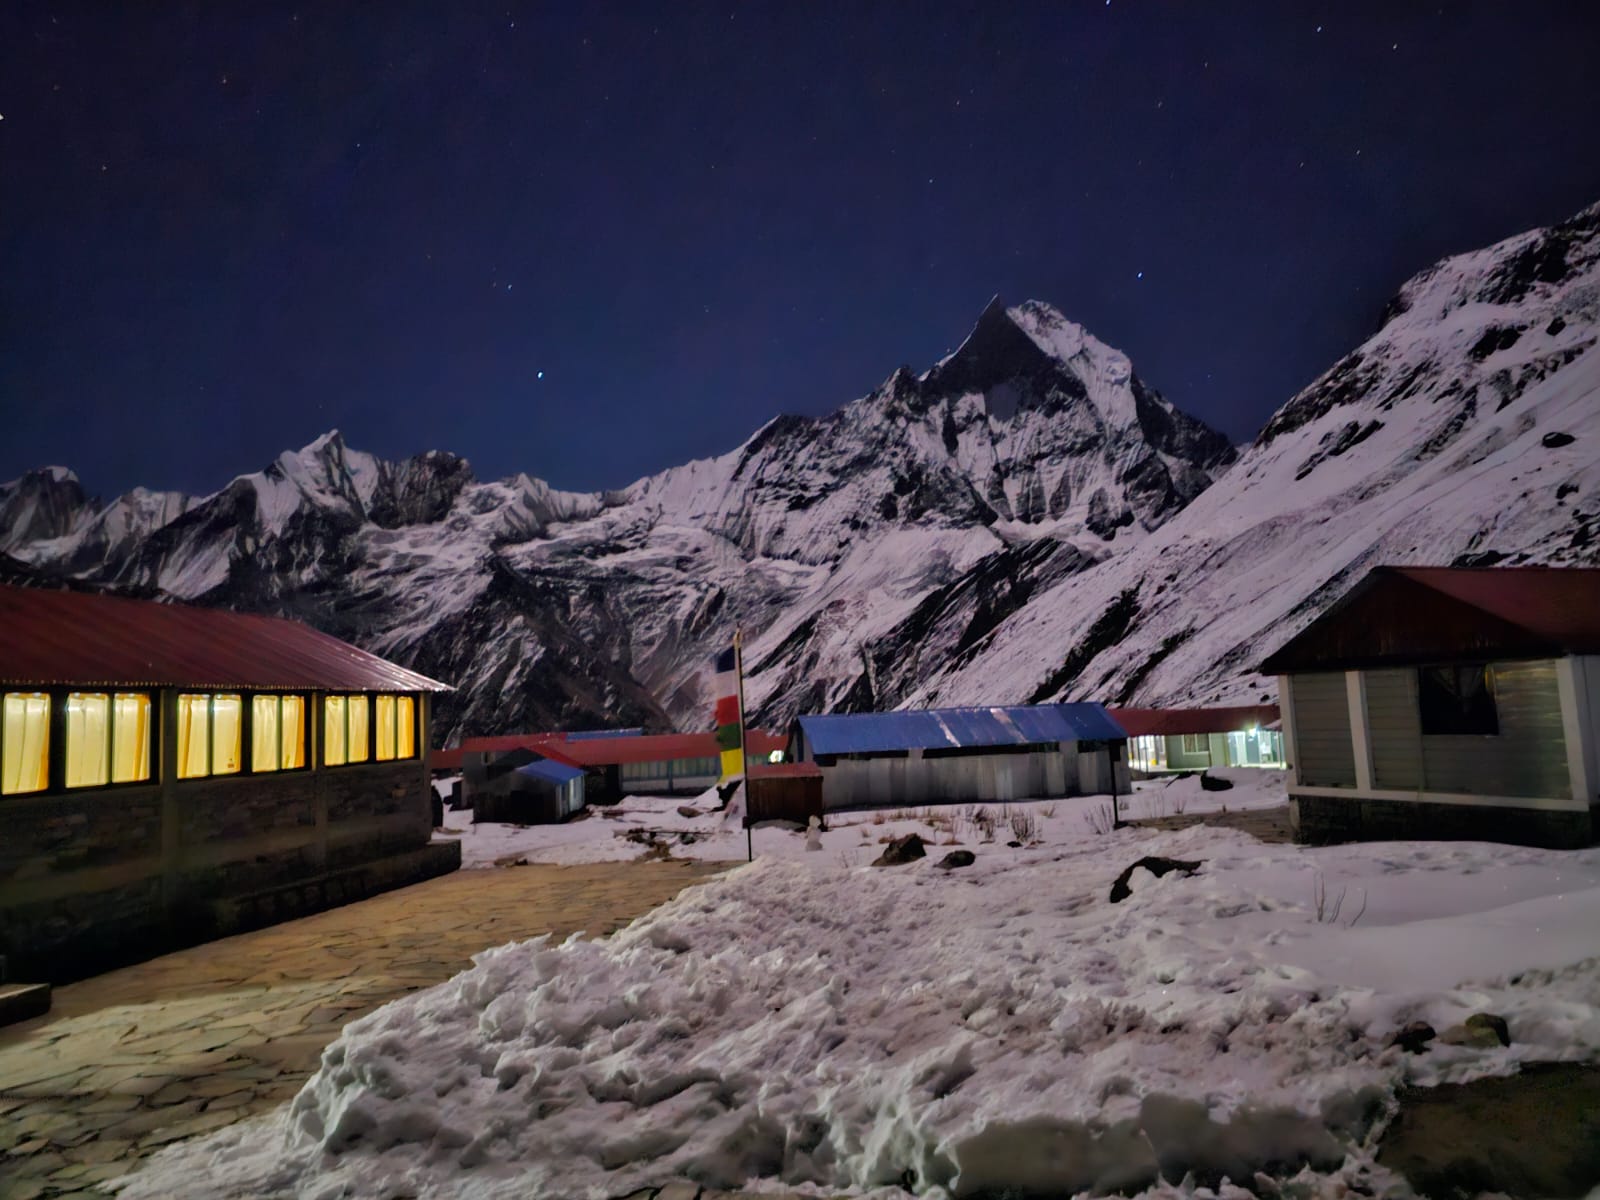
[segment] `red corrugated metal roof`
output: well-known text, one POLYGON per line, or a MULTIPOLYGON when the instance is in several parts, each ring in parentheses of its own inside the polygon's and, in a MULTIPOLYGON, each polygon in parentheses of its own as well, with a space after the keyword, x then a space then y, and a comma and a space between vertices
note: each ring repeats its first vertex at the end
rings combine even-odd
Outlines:
POLYGON ((450 691, 449 687, 292 620, 84 593, 0 585, 0 684, 30 686, 115 686, 383 691, 450 691))
POLYGON ((431 771, 459 771, 462 767, 463 748, 458 747, 443 749, 431 750, 428 757, 428 766, 431 771))
MULTIPOLYGON (((464 739, 461 749, 465 751, 503 753, 519 748, 527 748, 542 753, 558 754, 577 765, 592 767, 713 757, 720 753, 713 732, 600 738, 568 739, 561 733, 526 733, 464 739)), ((764 758, 773 751, 785 749, 788 741, 781 735, 758 730, 748 730, 747 737, 751 756, 764 758)))
POLYGON ((1279 708, 1275 705, 1221 706, 1193 708, 1108 708, 1110 715, 1132 737, 1222 733, 1245 730, 1254 727, 1268 727, 1279 720, 1279 708))
POLYGON ((1382 566, 1373 569, 1342 598, 1266 660, 1258 670, 1268 674, 1501 658, 1524 659, 1600 653, 1600 568, 1510 567, 1464 568, 1382 566))

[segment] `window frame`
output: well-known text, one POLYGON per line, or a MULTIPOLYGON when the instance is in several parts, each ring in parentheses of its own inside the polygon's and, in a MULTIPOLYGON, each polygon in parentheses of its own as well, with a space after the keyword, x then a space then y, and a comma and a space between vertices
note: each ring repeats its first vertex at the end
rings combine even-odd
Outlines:
POLYGON ((276 691, 255 691, 244 694, 249 715, 244 734, 244 768, 242 774, 262 778, 297 774, 314 769, 315 759, 311 734, 311 716, 314 702, 312 693, 292 688, 276 691), (302 761, 300 766, 258 770, 254 766, 255 740, 255 700, 274 696, 278 701, 279 742, 277 758, 281 762, 282 753, 282 722, 283 700, 290 697, 298 698, 302 704, 302 761))
POLYGON ((171 779, 177 785, 187 785, 200 782, 236 779, 250 777, 249 763, 251 750, 250 725, 251 692, 245 690, 229 691, 204 691, 173 688, 173 712, 174 725, 181 729, 181 704, 185 696, 203 696, 207 699, 205 743, 207 750, 207 770, 205 774, 183 775, 178 754, 174 754, 171 779), (219 772, 214 769, 216 699, 223 696, 238 697, 240 702, 239 725, 239 768, 230 772, 219 772))
MULTIPOLYGON (((58 701, 60 742, 59 756, 53 744, 47 751, 47 773, 50 782, 45 791, 74 794, 117 789, 159 786, 161 782, 160 733, 162 723, 160 691, 111 688, 105 691, 93 691, 81 685, 63 690, 50 690, 52 739, 56 733, 58 701), (67 781, 67 769, 70 756, 70 739, 67 706, 72 695, 105 695, 108 699, 107 732, 106 740, 108 777, 105 783, 71 785, 67 781), (148 701, 150 715, 145 739, 148 773, 144 779, 114 781, 117 745, 115 710, 118 696, 142 696, 148 701), (54 766, 59 758, 60 780, 56 783, 54 766)), ((38 795, 42 792, 30 792, 17 795, 38 795)))
POLYGON ((319 765, 328 769, 413 763, 422 761, 421 703, 418 692, 357 692, 331 691, 320 694, 321 730, 317 756, 319 765), (344 714, 346 755, 343 763, 331 763, 326 760, 327 699, 342 698, 345 702, 344 714), (364 758, 352 761, 349 756, 351 711, 354 700, 363 701, 367 707, 367 752, 364 758), (392 700, 393 720, 389 728, 395 752, 392 757, 380 758, 378 754, 380 742, 379 699, 392 700), (410 716, 409 721, 411 754, 401 755, 401 731, 407 724, 403 716, 408 706, 404 701, 409 701, 410 716))
MULTIPOLYGON (((60 774, 64 783, 65 770, 62 744, 64 740, 64 709, 61 689, 37 686, 29 688, 18 685, 13 688, 0 688, 0 706, 6 694, 26 697, 43 696, 46 703, 44 761, 45 787, 13 792, 0 792, 0 804, 16 799, 35 798, 66 791, 63 785, 56 782, 58 757, 62 763, 60 774)), ((0 708, 0 763, 3 763, 4 737, 3 708, 0 708)), ((76 791, 89 789, 70 789, 76 791)))
POLYGON ((1421 737, 1500 737, 1502 730, 1499 712, 1494 663, 1487 661, 1424 664, 1416 668, 1418 729, 1421 737), (1437 672, 1452 672, 1452 683, 1459 685, 1465 673, 1476 672, 1481 678, 1481 690, 1474 698, 1463 695, 1458 686, 1453 690, 1437 680, 1437 672), (1458 710, 1440 714, 1441 696, 1453 696, 1458 710), (1461 728, 1475 723, 1492 725, 1492 728, 1461 728), (1440 728, 1440 723, 1458 727, 1440 728), (1484 722, 1485 708, 1488 721, 1484 722))

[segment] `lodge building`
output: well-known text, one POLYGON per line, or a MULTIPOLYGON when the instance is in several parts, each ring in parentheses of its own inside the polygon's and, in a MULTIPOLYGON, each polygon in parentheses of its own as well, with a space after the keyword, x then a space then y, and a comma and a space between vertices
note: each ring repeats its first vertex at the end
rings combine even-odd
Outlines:
POLYGON ((15 971, 57 981, 190 942, 293 916, 446 871, 459 864, 459 846, 430 844, 432 821, 425 758, 430 696, 446 686, 293 621, 75 592, 0 586, 0 922, 0 950, 15 971))

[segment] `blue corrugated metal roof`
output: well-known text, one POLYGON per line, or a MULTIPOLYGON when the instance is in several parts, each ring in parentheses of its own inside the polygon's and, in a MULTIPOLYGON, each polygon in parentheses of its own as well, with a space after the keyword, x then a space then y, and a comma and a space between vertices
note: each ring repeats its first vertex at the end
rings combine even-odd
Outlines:
POLYGON ((798 718, 811 754, 867 753, 898 750, 1033 744, 1077 740, 1119 740, 1128 736, 1100 704, 1087 702, 1048 705, 955 708, 878 713, 809 715, 798 718))
POLYGON ((557 784, 564 784, 585 774, 583 770, 546 759, 541 759, 517 768, 516 774, 540 779, 557 784))

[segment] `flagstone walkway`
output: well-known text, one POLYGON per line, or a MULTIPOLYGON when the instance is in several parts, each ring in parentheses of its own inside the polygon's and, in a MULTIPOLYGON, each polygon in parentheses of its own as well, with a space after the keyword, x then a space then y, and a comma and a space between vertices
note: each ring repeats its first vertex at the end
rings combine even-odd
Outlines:
POLYGON ((461 871, 338 909, 168 955, 57 989, 50 1014, 0 1030, 0 1200, 91 1194, 96 1182, 128 1173, 138 1160, 170 1142, 223 1126, 280 1104, 293 1096, 345 1023, 399 996, 441 982, 468 966, 473 952, 544 933, 604 935, 671 898, 688 885, 739 864, 666 861, 461 871))

